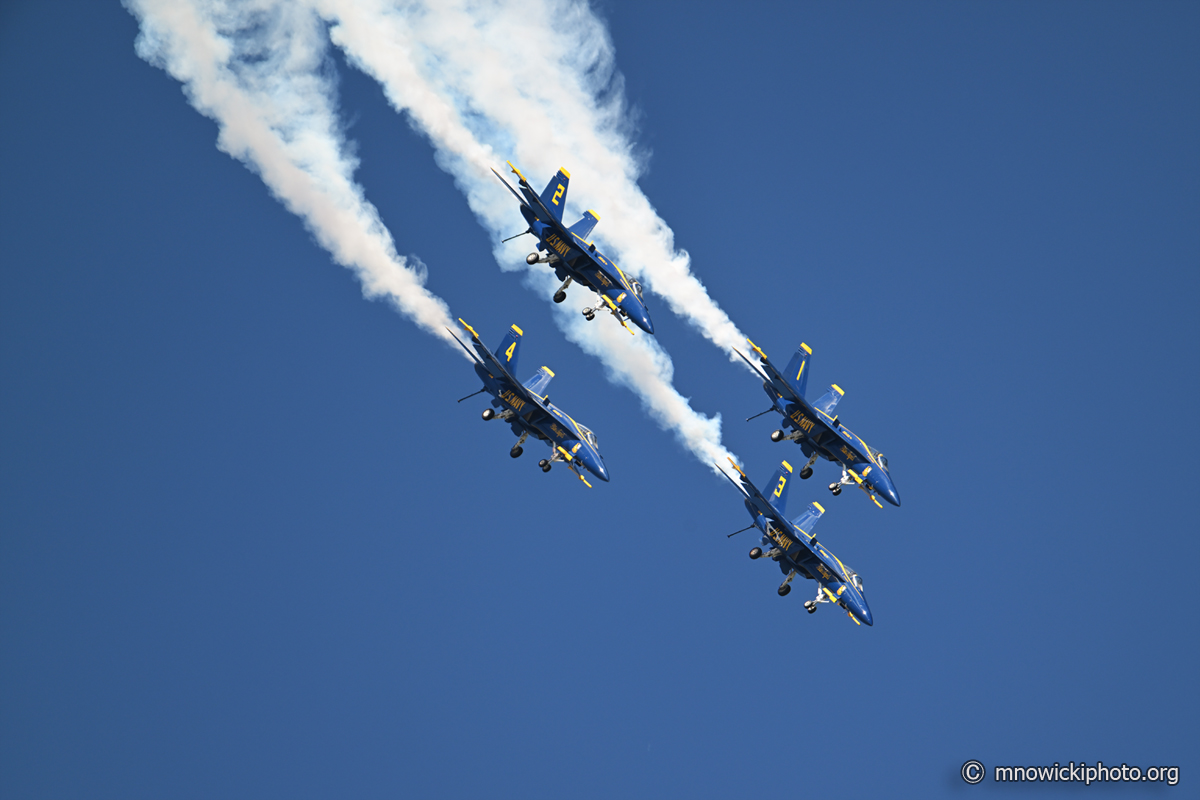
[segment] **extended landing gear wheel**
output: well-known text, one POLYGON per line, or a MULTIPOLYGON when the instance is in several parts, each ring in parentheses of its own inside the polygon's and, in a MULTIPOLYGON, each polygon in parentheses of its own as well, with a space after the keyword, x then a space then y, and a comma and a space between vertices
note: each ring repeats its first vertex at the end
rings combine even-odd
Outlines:
POLYGON ((816 605, 815 601, 809 600, 804 603, 804 607, 806 611, 810 614, 815 613, 816 609, 816 605))
POLYGON ((543 459, 538 462, 538 466, 540 467, 543 472, 549 472, 551 468, 551 464, 547 459, 543 459))
POLYGON ((841 485, 834 484, 831 488, 831 492, 834 496, 838 496, 842 491, 841 485))
POLYGON ((566 294, 563 290, 559 290, 554 294, 552 299, 556 303, 562 303, 566 298, 566 294))
POLYGON ((586 320, 591 321, 594 319, 594 312, 588 311, 584 311, 583 314, 586 320))
POLYGON ((791 589, 790 584, 786 584, 779 587, 777 591, 780 597, 785 596, 790 593, 791 589))
POLYGON ((757 559, 763 557, 763 550, 759 547, 754 547, 749 553, 749 557, 752 559, 757 559))
POLYGON ((778 443, 784 439, 786 434, 781 430, 774 430, 770 435, 771 441, 778 443))
POLYGON ((799 475, 801 479, 807 479, 811 477, 813 473, 812 467, 805 467, 800 471, 799 475))
POLYGON ((523 451, 523 448, 519 446, 514 446, 510 451, 510 457, 515 459, 522 455, 523 451))
POLYGON ((482 418, 484 421, 488 421, 494 418, 496 414, 493 408, 486 408, 482 413, 482 418))

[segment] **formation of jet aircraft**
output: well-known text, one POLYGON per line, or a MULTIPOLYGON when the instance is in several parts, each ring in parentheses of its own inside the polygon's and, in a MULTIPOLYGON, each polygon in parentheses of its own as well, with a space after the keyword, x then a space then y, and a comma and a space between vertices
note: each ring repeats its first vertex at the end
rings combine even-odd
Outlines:
MULTIPOLYGON (((734 349, 759 377, 772 405, 768 410, 781 414, 783 427, 771 433, 772 442, 794 441, 808 460, 799 471, 801 481, 812 476, 818 458, 840 465, 841 477, 828 486, 835 497, 847 486, 856 486, 881 509, 880 497, 898 508, 900 500, 885 457, 842 423, 835 411, 845 392, 834 383, 814 402, 806 400, 810 348, 803 343, 781 373, 758 346, 748 340, 758 363, 734 349)), ((515 189, 497 170, 492 171, 518 200, 527 229, 518 235, 533 234, 539 247, 526 258, 528 265, 547 264, 563 282, 552 298, 556 304, 565 301, 567 289, 575 283, 593 292, 598 299, 582 313, 590 322, 599 311, 607 311, 632 334, 628 321, 647 333, 655 332, 640 284, 587 240, 600 217, 591 209, 569 228, 563 220, 570 174, 562 167, 538 195, 520 171, 508 163, 519 183, 515 189)), ((459 401, 484 393, 491 395, 490 406, 481 413, 484 421, 506 421, 517 439, 509 454, 518 458, 529 435, 548 444, 551 458, 538 461, 544 473, 560 462, 590 488, 583 470, 607 483, 610 479, 594 433, 550 402, 546 389, 555 374, 544 365, 523 383, 515 378, 523 331, 513 324, 495 351, 484 346, 474 329, 460 318, 463 328, 470 334, 471 346, 449 331, 471 357, 483 388, 459 401)), ((750 559, 772 559, 785 575, 777 594, 787 596, 797 575, 816 583, 815 597, 803 604, 810 615, 822 604, 839 605, 856 624, 874 625, 861 577, 819 543, 813 529, 826 510, 815 501, 793 520, 786 517, 786 504, 794 467, 785 459, 767 484, 767 496, 760 492, 731 458, 738 480, 718 468, 740 492, 753 524, 741 530, 758 529, 762 544, 750 550, 750 559)))

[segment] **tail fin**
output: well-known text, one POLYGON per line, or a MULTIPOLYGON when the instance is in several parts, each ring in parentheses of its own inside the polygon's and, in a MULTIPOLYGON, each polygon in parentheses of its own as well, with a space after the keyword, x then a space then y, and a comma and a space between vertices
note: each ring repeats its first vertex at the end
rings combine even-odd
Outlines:
POLYGON ((542 366, 538 371, 523 384, 530 392, 544 398, 546 388, 555 374, 548 367, 542 366))
POLYGON ((798 393, 801 398, 805 398, 808 375, 806 368, 808 359, 813 351, 803 342, 789 362, 784 374, 789 383, 798 393))
POLYGON ((506 334, 503 340, 494 352, 496 357, 510 376, 514 375, 517 367, 521 338, 524 332, 514 324, 506 334))
POLYGON ((826 393, 813 404, 813 408, 823 412, 827 415, 832 416, 835 408, 844 395, 843 390, 834 383, 826 393))
POLYGON ((786 516, 786 508, 788 489, 792 472, 792 467, 787 461, 783 461, 772 477, 771 481, 766 484, 767 500, 782 516, 786 516))
POLYGON ((594 211, 588 210, 578 222, 571 226, 568 230, 576 235, 581 239, 586 240, 600 219, 594 211))
POLYGON ((569 179, 569 173, 561 167, 557 173, 540 196, 543 205, 554 215, 558 222, 562 222, 569 179))

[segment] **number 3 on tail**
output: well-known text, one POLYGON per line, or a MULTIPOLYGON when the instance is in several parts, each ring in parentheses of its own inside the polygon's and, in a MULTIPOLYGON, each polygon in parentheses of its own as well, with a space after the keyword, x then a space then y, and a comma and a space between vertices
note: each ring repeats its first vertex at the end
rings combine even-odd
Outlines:
POLYGON ((559 184, 555 193, 552 198, 552 202, 557 205, 559 204, 559 198, 561 198, 565 190, 563 185, 559 184))
POLYGON ((780 477, 778 485, 774 492, 774 497, 780 497, 783 491, 783 489, 786 483, 786 477, 780 477))

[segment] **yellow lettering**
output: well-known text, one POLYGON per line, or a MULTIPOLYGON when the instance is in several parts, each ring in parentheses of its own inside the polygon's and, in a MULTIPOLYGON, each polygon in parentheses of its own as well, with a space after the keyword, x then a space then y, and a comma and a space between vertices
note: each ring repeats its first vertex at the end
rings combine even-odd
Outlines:
POLYGON ((786 483, 786 477, 781 476, 778 483, 777 487, 774 492, 774 497, 781 497, 784 487, 786 483))
POLYGON ((552 198, 552 202, 557 205, 559 204, 559 199, 563 194, 565 190, 564 186, 561 184, 559 184, 556 192, 552 198))
POLYGON ((514 341, 508 348, 505 352, 506 356, 506 360, 512 361, 511 359, 515 350, 516 342, 514 341))

